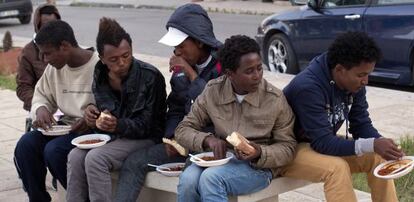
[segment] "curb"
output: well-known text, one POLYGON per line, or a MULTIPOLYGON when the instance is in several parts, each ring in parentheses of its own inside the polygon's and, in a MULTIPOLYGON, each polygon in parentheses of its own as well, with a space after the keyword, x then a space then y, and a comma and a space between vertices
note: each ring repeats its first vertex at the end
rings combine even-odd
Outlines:
MULTIPOLYGON (((114 8, 119 8, 124 9, 122 8, 139 9, 153 9, 170 10, 174 10, 178 7, 176 6, 172 6, 152 5, 142 4, 136 5, 132 4, 112 3, 106 3, 84 2, 73 2, 68 5, 74 7, 93 7, 114 8)), ((236 9, 230 8, 222 8, 199 4, 208 12, 220 13, 231 14, 235 14, 256 15, 271 15, 275 13, 275 12, 266 11, 248 10, 243 10, 235 8, 236 9)))

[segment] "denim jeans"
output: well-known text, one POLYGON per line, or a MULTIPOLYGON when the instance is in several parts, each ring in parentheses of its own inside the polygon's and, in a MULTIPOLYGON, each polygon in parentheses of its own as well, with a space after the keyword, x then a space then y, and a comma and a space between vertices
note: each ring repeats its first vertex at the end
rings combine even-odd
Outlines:
POLYGON ((70 150, 74 147, 70 141, 79 135, 72 133, 62 136, 55 137, 49 136, 45 136, 40 132, 35 130, 24 134, 17 143, 15 150, 15 162, 17 171, 23 182, 23 185, 27 192, 30 201, 42 202, 51 200, 50 195, 46 192, 45 180, 48 167, 53 176, 58 179, 64 188, 66 188, 66 168, 67 156, 70 150))
POLYGON ((254 169, 247 162, 238 160, 234 158, 228 163, 220 166, 206 168, 200 167, 194 164, 190 165, 180 176, 178 187, 178 202, 196 202, 200 201, 207 202, 224 202, 228 201, 228 195, 241 195, 253 193, 266 188, 270 183, 272 179, 272 172, 268 169, 254 169))
POLYGON ((128 156, 128 157, 124 162, 121 169, 118 183, 114 201, 119 202, 135 202, 137 199, 144 183, 147 172, 155 170, 154 168, 147 166, 148 163, 159 165, 167 163, 176 162, 185 162, 185 157, 181 156, 172 157, 168 157, 166 151, 164 144, 158 144, 147 148, 138 150, 128 156))

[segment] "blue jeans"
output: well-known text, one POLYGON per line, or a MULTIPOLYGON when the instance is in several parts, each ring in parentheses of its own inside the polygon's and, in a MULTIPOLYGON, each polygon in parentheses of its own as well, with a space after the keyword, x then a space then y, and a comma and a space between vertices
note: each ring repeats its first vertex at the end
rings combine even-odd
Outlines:
POLYGON ((48 167, 52 175, 59 180, 63 187, 66 188, 66 171, 67 155, 74 146, 71 144, 71 140, 79 135, 72 133, 62 136, 55 137, 51 136, 45 136, 39 131, 35 130, 24 134, 17 143, 15 150, 15 160, 16 168, 22 180, 23 185, 27 192, 30 201, 42 202, 51 200, 50 195, 46 192, 45 180, 48 167))
POLYGON ((159 165, 167 163, 176 162, 185 162, 186 157, 180 156, 172 157, 168 157, 166 151, 164 144, 158 144, 147 148, 138 150, 128 156, 124 162, 121 169, 118 183, 114 201, 117 202, 135 202, 137 199, 144 183, 147 172, 155 170, 154 168, 147 166, 148 163, 159 165))
POLYGON ((178 187, 178 202, 196 202, 200 201, 207 202, 224 202, 228 201, 228 195, 241 195, 253 193, 266 188, 270 183, 272 179, 272 172, 268 169, 253 169, 247 162, 238 160, 234 158, 228 163, 221 166, 205 168, 197 166, 194 163, 185 170, 180 176, 178 187))

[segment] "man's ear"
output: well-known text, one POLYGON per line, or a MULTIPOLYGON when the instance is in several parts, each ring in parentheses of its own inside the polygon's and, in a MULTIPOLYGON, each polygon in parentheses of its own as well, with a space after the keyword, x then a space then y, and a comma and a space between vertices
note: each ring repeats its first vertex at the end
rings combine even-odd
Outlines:
POLYGON ((347 69, 342 65, 340 64, 336 64, 334 68, 334 71, 338 73, 340 73, 344 71, 345 70, 347 69))
POLYGON ((231 81, 234 73, 235 72, 230 71, 232 70, 226 69, 225 68, 224 73, 231 81))
POLYGON ((204 47, 204 43, 201 42, 197 40, 196 43, 198 48, 202 49, 204 47))
POLYGON ((66 41, 62 41, 59 48, 65 51, 67 51, 71 48, 73 47, 70 43, 66 41))

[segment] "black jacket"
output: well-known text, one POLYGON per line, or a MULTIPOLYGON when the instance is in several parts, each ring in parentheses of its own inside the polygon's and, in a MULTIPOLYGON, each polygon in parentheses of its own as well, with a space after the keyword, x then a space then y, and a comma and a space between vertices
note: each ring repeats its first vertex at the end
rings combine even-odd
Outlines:
MULTIPOLYGON (((175 129, 179 123, 183 120, 184 116, 188 114, 194 101, 203 91, 205 86, 209 80, 219 77, 222 73, 220 64, 217 60, 214 52, 212 55, 212 59, 195 80, 191 82, 182 72, 178 72, 173 74, 170 81, 171 87, 171 92, 168 97, 167 102, 168 107, 166 128, 165 133, 165 137, 172 138, 174 134, 175 129)), ((204 130, 210 131, 208 128, 204 130)))
POLYGON ((109 110, 118 120, 116 130, 114 134, 118 137, 124 137, 132 139, 152 139, 158 143, 164 134, 165 123, 166 99, 165 80, 161 73, 153 66, 147 63, 134 59, 126 79, 122 81, 122 86, 121 95, 117 96, 111 88, 108 81, 108 67, 101 62, 96 63, 95 69, 93 87, 93 91, 96 101, 97 106, 100 111, 109 110))

